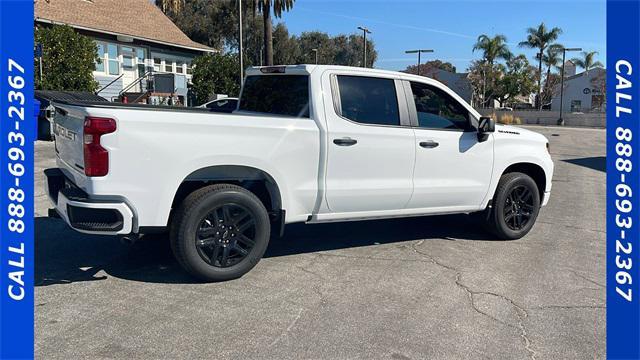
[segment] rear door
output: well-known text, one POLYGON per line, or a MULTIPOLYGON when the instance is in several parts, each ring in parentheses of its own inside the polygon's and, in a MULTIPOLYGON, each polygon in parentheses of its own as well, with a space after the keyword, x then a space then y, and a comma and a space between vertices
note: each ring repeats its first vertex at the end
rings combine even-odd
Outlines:
POLYGON ((412 180, 415 155, 415 144, 413 131, 409 126, 408 112, 401 81, 390 77, 369 77, 347 72, 340 74, 324 74, 330 77, 333 107, 325 107, 328 133, 328 158, 326 172, 326 198, 329 209, 335 213, 378 211, 403 209, 410 199, 413 187, 412 180))

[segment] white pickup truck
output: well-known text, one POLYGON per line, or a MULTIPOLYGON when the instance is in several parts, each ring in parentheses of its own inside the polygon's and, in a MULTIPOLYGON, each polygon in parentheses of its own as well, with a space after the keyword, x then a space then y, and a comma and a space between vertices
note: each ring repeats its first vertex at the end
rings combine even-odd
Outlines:
POLYGON ((498 238, 517 239, 530 232, 541 207, 549 201, 553 168, 545 136, 517 127, 495 125, 494 120, 482 117, 452 90, 435 80, 403 73, 336 66, 300 65, 253 68, 248 70, 237 110, 230 114, 211 113, 206 109, 186 109, 104 103, 56 103, 56 115, 53 124, 58 167, 46 170, 48 193, 56 211, 51 212, 82 233, 133 236, 168 230, 176 259, 190 274, 210 282, 240 277, 256 265, 266 250, 271 233, 282 233, 285 224, 299 222, 313 223, 459 213, 480 213, 498 238))

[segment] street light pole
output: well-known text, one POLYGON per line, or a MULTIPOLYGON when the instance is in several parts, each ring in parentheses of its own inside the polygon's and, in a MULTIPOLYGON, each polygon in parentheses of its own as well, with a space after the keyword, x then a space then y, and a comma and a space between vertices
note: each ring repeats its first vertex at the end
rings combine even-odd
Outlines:
POLYGON ((368 28, 360 26, 359 25, 358 29, 363 31, 364 46, 363 59, 363 67, 367 68, 367 34, 371 34, 371 32, 368 28))
POLYGON ((244 70, 243 61, 243 34, 242 30, 243 26, 242 21, 242 0, 238 0, 239 22, 239 52, 240 74, 240 84, 242 87, 244 78, 243 74, 244 70))
POLYGON ((318 49, 316 48, 310 49, 313 50, 311 51, 315 53, 315 63, 317 66, 318 62, 318 49))
POLYGON ((562 60, 561 77, 560 100, 560 111, 559 118, 557 122, 558 125, 564 125, 564 121, 562 116, 563 114, 563 102, 564 84, 565 70, 565 66, 566 52, 569 51, 580 51, 583 49, 581 48, 566 48, 562 48, 563 53, 562 60))
POLYGON ((417 53, 418 55, 418 60, 417 75, 421 75, 420 73, 421 57, 421 53, 432 53, 435 51, 432 49, 418 49, 414 50, 408 50, 404 52, 407 54, 417 53))

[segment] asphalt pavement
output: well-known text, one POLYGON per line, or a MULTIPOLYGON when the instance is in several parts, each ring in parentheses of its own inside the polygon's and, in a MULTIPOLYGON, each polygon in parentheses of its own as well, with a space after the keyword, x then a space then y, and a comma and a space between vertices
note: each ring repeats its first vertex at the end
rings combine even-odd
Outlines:
POLYGON ((114 237, 83 235, 69 229, 61 220, 46 218, 48 203, 43 187, 42 169, 55 166, 52 143, 36 143, 36 292, 35 309, 36 357, 46 359, 104 358, 139 359, 155 358, 224 359, 472 359, 581 359, 605 358, 605 134, 604 130, 549 127, 527 127, 548 136, 556 168, 551 198, 528 237, 513 241, 497 241, 465 215, 314 225, 288 225, 284 239, 273 239, 263 260, 243 278, 223 283, 201 284, 189 277, 173 259, 166 238, 143 240, 131 246, 122 244, 114 237))

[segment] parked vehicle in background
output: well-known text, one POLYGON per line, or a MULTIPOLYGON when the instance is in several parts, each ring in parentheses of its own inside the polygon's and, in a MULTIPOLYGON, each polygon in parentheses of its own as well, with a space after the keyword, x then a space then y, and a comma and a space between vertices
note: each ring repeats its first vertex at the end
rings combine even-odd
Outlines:
POLYGON ((48 193, 57 214, 78 231, 95 234, 123 235, 133 238, 142 234, 168 230, 176 259, 190 273, 209 282, 240 277, 256 265, 266 250, 271 233, 282 233, 285 224, 300 222, 315 223, 458 213, 477 213, 499 239, 517 239, 531 231, 540 209, 549 201, 553 166, 545 136, 517 127, 496 125, 493 119, 480 116, 469 104, 440 82, 421 76, 371 69, 317 65, 252 68, 248 70, 237 109, 233 114, 213 114, 202 108, 160 108, 146 105, 64 102, 56 103, 55 130, 58 168, 46 170, 48 193))
POLYGON ((206 103, 197 107, 202 108, 206 108, 214 112, 230 113, 236 110, 239 101, 238 98, 230 97, 218 99, 206 103))
POLYGON ((511 107, 499 107, 501 108, 497 108, 496 110, 501 111, 513 111, 513 108, 511 107))

